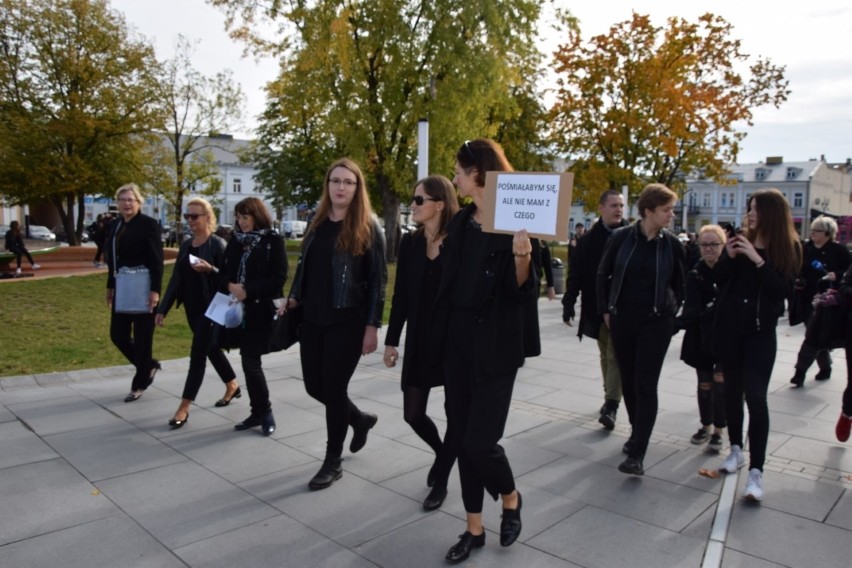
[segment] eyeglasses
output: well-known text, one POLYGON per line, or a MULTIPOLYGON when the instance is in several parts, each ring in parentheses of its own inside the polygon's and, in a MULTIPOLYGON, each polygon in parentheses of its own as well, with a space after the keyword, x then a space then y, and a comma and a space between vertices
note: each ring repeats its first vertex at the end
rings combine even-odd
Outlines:
POLYGON ((418 206, 422 206, 426 200, 435 202, 442 200, 430 197, 425 197, 421 195, 414 195, 412 198, 412 202, 418 206))
POLYGON ((205 216, 207 215, 205 214, 190 214, 188 213, 183 215, 184 219, 188 221, 194 221, 198 219, 198 217, 205 216))
POLYGON ((134 198, 132 197, 130 198, 121 198, 117 199, 118 202, 125 203, 131 203, 136 202, 138 201, 134 198))
POLYGON ((329 185, 342 185, 348 187, 354 187, 358 185, 358 183, 356 180, 346 179, 335 178, 331 178, 329 181, 329 185))
POLYGON ((703 248, 710 248, 714 249, 719 247, 723 244, 719 242, 711 242, 709 243, 699 243, 699 246, 703 248))

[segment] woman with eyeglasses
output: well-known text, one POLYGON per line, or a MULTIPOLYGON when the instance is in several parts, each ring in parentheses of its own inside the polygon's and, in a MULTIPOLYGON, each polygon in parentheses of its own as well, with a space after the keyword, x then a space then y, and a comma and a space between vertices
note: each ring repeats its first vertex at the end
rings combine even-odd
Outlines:
POLYGON ((777 350, 776 325, 783 311, 786 294, 801 266, 802 252, 786 198, 779 190, 772 188, 757 190, 749 197, 745 233, 727 241, 724 254, 713 268, 713 280, 720 287, 713 330, 716 351, 725 374, 725 395, 730 453, 718 470, 732 474, 745 465, 743 446, 744 398, 749 412, 748 434, 750 455, 749 472, 744 493, 746 500, 760 501, 764 498, 763 473, 769 430, 769 413, 767 403, 767 393, 777 350))
MULTIPOLYGON (((235 430, 241 431, 260 426, 263 435, 270 436, 276 428, 265 377, 261 364, 261 356, 270 352, 269 343, 275 311, 273 300, 282 297, 288 270, 284 241, 272 228, 272 219, 263 201, 255 197, 247 197, 235 205, 236 223, 235 230, 225 249, 224 262, 220 271, 219 291, 230 294, 244 304, 244 315, 239 331, 239 343, 241 363, 249 396, 251 411, 249 417, 234 426, 235 430)), ((227 404, 238 391, 229 388, 223 403, 227 404)))
POLYGON ((691 438, 691 442, 696 445, 707 443, 710 450, 721 451, 723 443, 723 436, 726 425, 724 407, 724 377, 713 348, 712 326, 714 317, 717 288, 713 281, 712 270, 721 255, 727 239, 724 229, 717 225, 705 225, 700 229, 697 242, 701 257, 687 274, 683 309, 677 320, 678 327, 685 330, 681 351, 681 359, 696 370, 698 382, 697 399, 701 426, 691 438))
POLYGON ((482 511, 485 492, 502 503, 501 546, 513 545, 521 533, 522 498, 515 485, 513 470, 499 441, 503 436, 518 369, 524 364, 525 357, 538 355, 540 351, 536 302, 540 289, 531 258, 533 243, 524 229, 512 235, 489 233, 482 231, 486 171, 513 171, 501 146, 488 138, 464 142, 456 154, 454 182, 460 197, 471 200, 453 219, 448 227, 442 253, 443 269, 429 330, 430 354, 443 361, 448 425, 457 454, 463 502, 466 513, 466 530, 444 556, 448 563, 458 563, 468 558, 472 550, 485 545, 482 511))
POLYGON ((233 368, 224 353, 214 342, 214 323, 204 315, 216 292, 219 269, 223 264, 226 242, 215 234, 217 222, 215 214, 209 202, 202 198, 194 198, 188 202, 184 217, 193 236, 181 243, 172 275, 155 317, 155 323, 160 327, 164 326, 165 318, 174 303, 183 304, 188 324, 193 333, 189 365, 181 402, 169 425, 173 429, 181 428, 188 421, 190 405, 195 400, 202 383, 208 358, 225 386, 225 395, 214 404, 218 407, 227 406, 233 399, 242 396, 233 368))
POLYGON ((411 219, 419 226, 415 232, 404 235, 400 243, 394 293, 385 343, 384 362, 387 367, 394 367, 399 357, 397 348, 403 326, 407 328, 401 378, 403 397, 404 419, 421 439, 435 452, 435 460, 427 476, 427 486, 432 488, 422 505, 426 511, 439 508, 446 497, 448 480, 455 458, 449 431, 445 433, 443 441, 434 422, 425 414, 431 387, 444 386, 444 374, 441 362, 433 359, 428 352, 427 324, 442 272, 441 248, 448 224, 458 210, 458 202, 452 183, 443 176, 435 175, 416 182, 411 207, 411 219))
MULTIPOLYGON (((820 216, 812 221, 810 228, 810 239, 804 246, 804 255, 801 271, 796 282, 797 294, 803 308, 803 320, 806 325, 813 315, 812 301, 817 294, 838 286, 840 281, 850 264, 850 254, 845 246, 835 241, 838 229, 836 221, 830 217, 820 216)), ((800 348, 795 366, 795 372, 790 381, 796 389, 803 386, 806 373, 816 359, 819 370, 814 378, 818 381, 829 380, 832 369, 832 360, 829 349, 817 349, 804 340, 800 348)))
POLYGON ((159 224, 156 220, 141 213, 143 197, 137 184, 127 184, 118 189, 115 196, 120 216, 112 225, 111 233, 106 243, 108 270, 106 301, 111 310, 110 334, 112 342, 135 368, 130 393, 125 397, 124 402, 132 402, 138 400, 152 383, 156 373, 161 367, 159 362, 152 357, 155 324, 154 311, 159 303, 163 271, 163 253, 159 224), (141 266, 147 268, 150 276, 150 290, 147 303, 149 311, 145 313, 116 313, 113 302, 115 294, 116 271, 122 267, 132 268, 141 266))
POLYGON ((327 171, 317 212, 302 241, 302 252, 288 301, 279 309, 279 313, 301 306, 303 319, 300 338, 300 356, 306 393, 324 405, 327 431, 326 453, 322 466, 308 484, 313 491, 327 488, 342 476, 342 451, 348 427, 354 428, 349 450, 354 454, 366 445, 368 432, 377 422, 377 415, 360 410, 348 397, 348 385, 361 356, 376 351, 383 312, 385 287, 387 280, 384 232, 373 215, 362 170, 352 159, 343 158, 334 162, 327 171))

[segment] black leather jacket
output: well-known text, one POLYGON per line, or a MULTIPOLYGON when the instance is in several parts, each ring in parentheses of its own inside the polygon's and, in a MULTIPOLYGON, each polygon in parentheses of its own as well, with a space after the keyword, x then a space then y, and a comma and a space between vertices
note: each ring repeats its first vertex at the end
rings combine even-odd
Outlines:
MULTIPOLYGON (((183 293, 184 293, 181 272, 178 268, 178 263, 182 262, 188 255, 193 240, 189 237, 180 246, 171 278, 157 309, 157 313, 166 315, 176 301, 179 307, 184 300, 183 293)), ((224 263, 224 253, 227 243, 219 236, 211 234, 207 241, 199 247, 198 256, 218 269, 224 263)), ((217 290, 218 273, 202 274, 202 290, 193 291, 193 293, 200 293, 204 299, 205 303, 209 304, 217 290)))
MULTIPOLYGON (((385 256, 385 240, 383 230, 377 221, 373 218, 372 235, 372 243, 366 253, 368 262, 364 263, 349 253, 335 250, 331 260, 333 279, 333 308, 365 307, 367 314, 366 325, 381 327, 385 298, 385 289, 388 277, 385 256), (368 274, 363 274, 364 266, 368 266, 368 274)), ((291 290, 290 296, 301 303, 302 293, 303 262, 315 237, 315 231, 311 230, 305 235, 302 250, 291 290)))
MULTIPOLYGON (((599 313, 616 315, 618 299, 624 279, 626 267, 639 239, 646 239, 640 228, 640 221, 628 226, 616 229, 607 242, 597 273, 597 303, 599 313)), ((674 316, 678 311, 684 299, 684 271, 685 251, 676 236, 666 229, 661 229, 656 238, 657 248, 657 263, 654 305, 650 316, 674 316)))

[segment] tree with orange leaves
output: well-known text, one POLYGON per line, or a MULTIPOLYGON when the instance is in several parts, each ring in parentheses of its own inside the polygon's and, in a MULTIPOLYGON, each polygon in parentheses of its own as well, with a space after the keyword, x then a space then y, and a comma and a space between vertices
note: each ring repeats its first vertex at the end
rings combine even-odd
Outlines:
POLYGON ((632 19, 613 25, 608 33, 583 41, 576 20, 564 18, 568 39, 556 52, 554 70, 558 73, 556 101, 550 112, 557 146, 576 159, 575 196, 593 204, 602 189, 618 189, 627 184, 631 195, 636 195, 647 182, 659 182, 683 191, 685 177, 695 172, 722 181, 726 164, 735 162, 744 133, 736 126, 752 123, 752 109, 769 103, 778 108, 790 93, 783 68, 762 57, 754 59, 742 52, 740 41, 731 38, 732 26, 721 17, 706 12, 695 24, 680 18, 669 18, 666 28, 653 26, 648 16, 634 13, 632 19))

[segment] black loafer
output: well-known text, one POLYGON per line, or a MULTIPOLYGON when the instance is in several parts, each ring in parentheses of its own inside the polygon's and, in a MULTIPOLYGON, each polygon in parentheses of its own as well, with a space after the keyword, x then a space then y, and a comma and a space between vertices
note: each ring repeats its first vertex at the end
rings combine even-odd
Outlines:
POLYGON ((229 405, 233 399, 241 398, 242 394, 239 386, 231 397, 227 399, 223 398, 215 402, 215 407, 224 407, 229 405))
POLYGON ((644 475, 643 463, 641 460, 629 457, 628 456, 618 467, 619 471, 623 473, 635 475, 640 476, 644 475))
POLYGON ((265 436, 270 436, 276 430, 276 425, 274 417, 270 411, 263 417, 261 427, 262 425, 262 431, 265 436))
POLYGON ((170 419, 168 423, 171 429, 178 429, 188 422, 188 412, 186 417, 182 420, 174 418, 170 419))
POLYGON ((451 547, 445 557, 446 561, 451 564, 455 564, 466 560, 470 555, 471 550, 475 548, 480 548, 484 546, 485 542, 485 531, 479 535, 474 535, 468 531, 459 536, 460 539, 458 543, 451 547))
POLYGON ((423 502, 423 510, 430 511, 440 508, 448 494, 446 487, 434 486, 426 498, 423 502))
POLYGON ((514 543, 520 535, 522 527, 520 513, 522 506, 522 496, 518 491, 518 501, 516 509, 503 509, 500 533, 500 545, 506 547, 514 543))
POLYGON ((249 417, 242 422, 235 425, 233 429, 240 431, 252 428, 258 426, 262 425, 262 417, 254 415, 250 415, 249 417))
POLYGON ((124 401, 125 403, 132 402, 137 400, 141 397, 144 392, 145 391, 141 391, 137 393, 133 391, 132 391, 125 397, 124 401))
POLYGON ((353 428, 354 431, 352 439, 350 443, 350 452, 355 453, 362 449, 366 443, 369 430, 374 427, 377 422, 378 417, 374 414, 366 412, 363 412, 357 424, 353 428))

